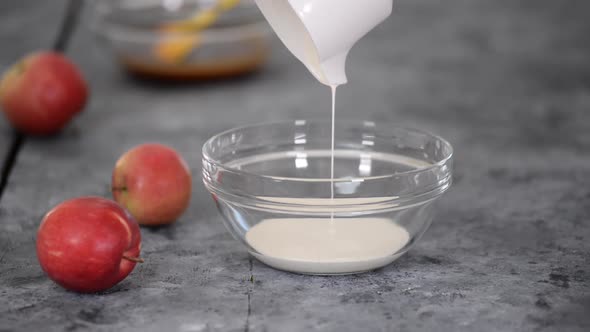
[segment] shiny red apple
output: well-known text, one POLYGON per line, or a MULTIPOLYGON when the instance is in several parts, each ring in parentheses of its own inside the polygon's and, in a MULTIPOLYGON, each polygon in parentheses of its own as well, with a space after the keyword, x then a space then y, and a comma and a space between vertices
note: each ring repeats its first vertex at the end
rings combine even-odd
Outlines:
POLYGON ((48 135, 56 133, 66 126, 71 119, 84 108, 87 100, 88 92, 86 84, 81 74, 74 64, 64 56, 58 53, 50 52, 40 52, 29 55, 14 65, 5 73, 0 82, 0 107, 8 121, 18 130, 24 133, 32 135, 48 135))
POLYGON ((162 225, 172 223, 178 219, 188 207, 191 195, 191 187, 192 183, 190 170, 183 158, 172 148, 159 144, 143 144, 128 151, 117 161, 112 176, 112 193, 115 200, 129 211, 141 225, 162 225))
POLYGON ((86 293, 91 293, 106 290, 123 280, 133 269, 137 262, 141 262, 140 254, 141 238, 139 226, 125 210, 113 201, 98 197, 83 197, 69 200, 58 205, 46 214, 39 228, 37 236, 37 254, 41 267, 50 278, 58 284, 69 290, 86 293))

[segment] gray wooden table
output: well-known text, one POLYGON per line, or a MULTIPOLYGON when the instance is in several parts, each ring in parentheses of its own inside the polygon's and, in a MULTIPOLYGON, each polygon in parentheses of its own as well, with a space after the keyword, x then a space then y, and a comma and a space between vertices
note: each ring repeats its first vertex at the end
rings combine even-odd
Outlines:
MULTIPOLYGON (((351 53, 348 70, 350 83, 339 90, 337 112, 340 117, 360 117, 430 130, 448 139, 456 148, 456 184, 440 201, 436 220, 416 248, 385 269, 353 276, 315 277, 278 272, 250 258, 226 232, 200 179, 200 147, 211 134, 245 123, 311 117, 329 117, 329 91, 318 83, 277 43, 269 65, 257 75, 232 81, 175 86, 134 81, 121 73, 84 24, 78 27, 66 51, 82 68, 92 87, 92 100, 84 113, 61 135, 47 139, 27 138, 18 153, 0 204, 0 330, 197 331, 396 331, 422 330, 437 331, 590 331, 590 62, 588 1, 397 0, 394 16, 366 37, 351 53), (109 195, 110 172, 118 156, 128 148, 150 140, 172 145, 190 162, 194 176, 194 197, 188 212, 172 227, 142 230, 144 263, 115 288, 98 295, 81 295, 65 291, 46 278, 37 263, 34 247, 36 229, 45 211, 63 200, 80 195, 109 195)), ((0 69, 30 50, 51 47, 67 2, 23 0, 0 4, 0 69)), ((0 157, 10 151, 13 133, 2 119, 0 123, 0 157)), ((81 17, 83 23, 91 12, 85 8, 81 17)))

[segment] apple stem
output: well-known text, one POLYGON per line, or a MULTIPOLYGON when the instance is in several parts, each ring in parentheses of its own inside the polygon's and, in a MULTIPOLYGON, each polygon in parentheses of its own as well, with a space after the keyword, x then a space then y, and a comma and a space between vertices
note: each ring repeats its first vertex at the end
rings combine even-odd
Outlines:
POLYGON ((113 186, 112 188, 111 186, 111 190, 114 191, 120 191, 122 192, 127 191, 127 187, 126 186, 118 187, 113 186))
POLYGON ((132 257, 125 255, 123 255, 123 258, 136 263, 144 263, 144 259, 140 257, 132 257))

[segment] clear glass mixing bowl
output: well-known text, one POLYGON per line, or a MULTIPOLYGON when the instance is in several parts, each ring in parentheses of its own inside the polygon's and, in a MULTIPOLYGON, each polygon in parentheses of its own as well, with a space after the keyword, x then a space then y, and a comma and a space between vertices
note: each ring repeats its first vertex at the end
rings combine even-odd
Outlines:
POLYGON ((91 27, 109 49, 116 60, 129 72, 139 76, 167 80, 199 80, 232 77, 255 71, 266 62, 270 49, 270 29, 255 4, 253 0, 243 0, 234 8, 221 12, 210 25, 203 29, 187 29, 179 31, 163 30, 164 26, 184 21, 218 4, 213 0, 101 0, 95 1, 90 23, 91 27), (166 61, 155 51, 165 43, 172 43, 181 48, 188 48, 177 61, 166 61))
POLYGON ((385 266, 406 252, 420 237, 429 226, 433 216, 433 202, 450 187, 452 180, 452 146, 444 139, 425 132, 366 121, 351 122, 337 121, 334 160, 334 180, 330 178, 331 164, 331 122, 299 120, 241 127, 218 134, 207 141, 203 148, 203 181, 212 195, 229 231, 259 260, 278 269, 307 274, 336 274, 361 272, 385 266), (330 199, 332 187, 335 199, 330 199))

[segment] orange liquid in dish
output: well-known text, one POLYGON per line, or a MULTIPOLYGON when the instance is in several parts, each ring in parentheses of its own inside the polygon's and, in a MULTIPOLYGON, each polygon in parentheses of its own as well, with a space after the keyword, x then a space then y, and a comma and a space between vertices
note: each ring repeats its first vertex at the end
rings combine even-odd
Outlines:
POLYGON ((173 64, 161 62, 152 58, 144 59, 137 57, 120 57, 119 61, 127 71, 138 76, 158 79, 173 80, 196 80, 217 79, 226 78, 243 75, 254 71, 261 67, 265 62, 269 53, 268 47, 261 45, 250 52, 232 55, 220 56, 219 58, 173 64))

